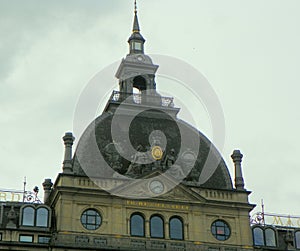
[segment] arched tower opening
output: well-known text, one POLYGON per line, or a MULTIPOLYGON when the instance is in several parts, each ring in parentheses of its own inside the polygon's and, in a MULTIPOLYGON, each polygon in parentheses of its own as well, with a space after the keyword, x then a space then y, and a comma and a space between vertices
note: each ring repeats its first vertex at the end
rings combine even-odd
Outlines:
POLYGON ((134 88, 138 89, 140 93, 146 90, 147 89, 146 85, 146 81, 145 78, 144 78, 141 76, 136 76, 133 80, 133 88, 134 88))

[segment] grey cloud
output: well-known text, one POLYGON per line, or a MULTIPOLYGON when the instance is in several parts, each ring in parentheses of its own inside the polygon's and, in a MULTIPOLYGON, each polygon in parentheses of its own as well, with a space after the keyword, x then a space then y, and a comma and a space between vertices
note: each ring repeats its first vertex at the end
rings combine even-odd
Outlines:
POLYGON ((10 71, 14 66, 15 62, 22 53, 28 51, 34 44, 36 40, 45 36, 51 31, 59 28, 67 23, 68 28, 82 32, 83 27, 82 22, 86 26, 95 24, 98 18, 112 15, 126 4, 125 1, 113 0, 94 0, 86 1, 81 0, 49 1, 28 0, 24 1, 10 0, 12 1, 0 1, 0 60, 1 64, 0 71, 0 81, 4 79, 8 76, 10 71))

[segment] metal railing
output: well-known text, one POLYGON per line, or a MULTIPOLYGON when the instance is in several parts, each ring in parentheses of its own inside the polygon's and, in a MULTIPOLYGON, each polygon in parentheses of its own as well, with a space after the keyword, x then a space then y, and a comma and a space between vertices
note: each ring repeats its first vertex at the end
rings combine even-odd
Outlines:
POLYGON ((110 98, 110 101, 117 103, 126 103, 141 104, 156 105, 164 107, 174 107, 174 98, 170 97, 165 97, 158 95, 149 95, 142 93, 143 94, 129 93, 121 92, 117 91, 113 91, 113 92, 110 98))

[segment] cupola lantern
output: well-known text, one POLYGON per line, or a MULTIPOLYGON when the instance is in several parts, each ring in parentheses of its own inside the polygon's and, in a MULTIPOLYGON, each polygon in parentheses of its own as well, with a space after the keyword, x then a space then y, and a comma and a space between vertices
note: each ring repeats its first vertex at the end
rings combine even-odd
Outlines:
POLYGON ((134 17, 134 18, 132 34, 128 40, 128 41, 130 48, 130 54, 144 54, 144 46, 145 40, 141 34, 140 33, 140 29, 137 14, 137 5, 135 0, 134 17))

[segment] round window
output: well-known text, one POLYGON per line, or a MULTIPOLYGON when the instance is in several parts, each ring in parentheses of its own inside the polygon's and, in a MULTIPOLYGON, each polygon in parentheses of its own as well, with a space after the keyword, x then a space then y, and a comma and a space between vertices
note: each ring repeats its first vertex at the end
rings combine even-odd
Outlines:
POLYGON ((211 230, 212 234, 216 239, 220 241, 224 241, 226 240, 230 237, 231 231, 229 225, 225 222, 221 220, 217 220, 213 222, 211 226, 211 230))
POLYGON ((81 222, 84 227, 89 230, 95 230, 99 228, 102 222, 102 218, 98 211, 97 211, 93 209, 89 209, 85 211, 84 211, 82 215, 81 216, 81 222))

